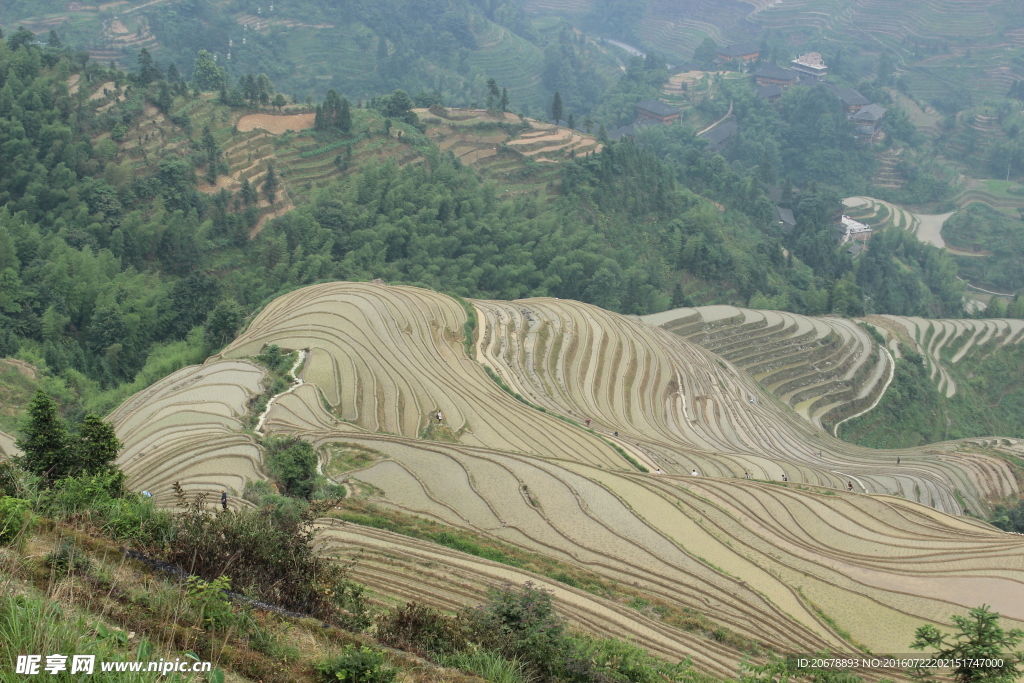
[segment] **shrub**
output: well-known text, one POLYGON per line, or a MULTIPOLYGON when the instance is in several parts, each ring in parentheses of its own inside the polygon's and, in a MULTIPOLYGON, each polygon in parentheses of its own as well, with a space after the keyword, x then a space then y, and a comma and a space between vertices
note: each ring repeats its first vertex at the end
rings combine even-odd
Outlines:
POLYGON ((206 509, 205 494, 199 494, 190 503, 176 484, 179 503, 185 510, 175 517, 165 559, 191 573, 211 581, 223 575, 230 576, 236 591, 250 591, 262 600, 337 623, 349 629, 358 630, 369 626, 368 608, 363 597, 363 587, 349 580, 345 569, 333 561, 319 556, 316 551, 313 521, 325 512, 325 504, 316 503, 303 508, 297 519, 276 515, 270 505, 257 510, 230 511, 214 515, 206 509))
POLYGON ((404 607, 393 610, 377 622, 376 636, 379 641, 389 646, 426 655, 431 654, 435 655, 460 651, 466 648, 465 619, 448 616, 428 607, 414 603, 408 603, 404 607))
POLYGON ((39 499, 39 509, 44 513, 57 519, 93 524, 115 539, 131 541, 140 546, 162 546, 166 544, 171 533, 171 517, 168 512, 157 510, 151 500, 123 490, 123 474, 111 469, 92 475, 62 478, 49 490, 42 493, 39 499))
POLYGON ((88 573, 92 567, 92 563, 72 541, 64 540, 60 546, 45 557, 45 563, 55 574, 88 573))
POLYGON ((309 499, 312 495, 317 483, 317 470, 318 456, 309 443, 300 439, 268 439, 266 443, 268 454, 267 460, 271 473, 286 494, 295 497, 309 499))
POLYGON ((223 626, 231 622, 234 616, 226 593, 230 588, 230 579, 224 575, 208 582, 196 576, 189 576, 187 580, 187 590, 189 597, 200 613, 202 621, 208 628, 223 626))
POLYGON ((392 683, 396 678, 398 670, 385 665, 385 657, 384 653, 362 646, 357 649, 350 645, 342 654, 319 664, 315 668, 317 680, 327 683, 392 683))
POLYGON ((10 545, 18 538, 22 531, 31 525, 31 503, 26 500, 5 496, 0 499, 0 545, 10 545))
POLYGON ((522 658, 537 674, 546 679, 555 678, 566 659, 566 633, 564 624, 555 611, 550 592, 535 588, 531 582, 527 582, 518 589, 506 585, 503 589, 492 591, 488 602, 469 613, 476 637, 484 648, 498 652, 510 658, 522 658))

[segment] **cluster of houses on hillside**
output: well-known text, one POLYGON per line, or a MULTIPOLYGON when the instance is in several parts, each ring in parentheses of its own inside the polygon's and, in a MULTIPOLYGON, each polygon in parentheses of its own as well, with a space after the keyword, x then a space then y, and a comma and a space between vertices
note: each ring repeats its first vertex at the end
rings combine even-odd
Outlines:
POLYGON ((787 68, 769 62, 759 63, 760 49, 748 42, 723 47, 719 50, 716 62, 723 64, 730 62, 750 65, 751 71, 759 96, 772 102, 780 98, 783 92, 794 84, 826 87, 841 100, 848 117, 854 123, 858 136, 866 140, 876 140, 880 131, 881 122, 886 112, 885 108, 868 100, 854 89, 840 89, 821 80, 830 72, 820 53, 810 52, 791 60, 787 68))
MULTIPOLYGON (((826 88, 841 101, 847 117, 854 125, 858 137, 866 141, 876 141, 880 134, 882 121, 887 109, 872 102, 852 88, 839 88, 822 80, 829 72, 820 52, 805 53, 790 61, 788 69, 769 62, 760 62, 761 49, 750 43, 739 43, 720 48, 715 62, 719 65, 730 63, 749 66, 759 96, 770 102, 778 100, 786 89, 796 84, 826 88)), ((608 131, 609 140, 618 140, 624 137, 635 137, 639 128, 646 125, 670 124, 680 119, 682 113, 680 109, 660 101, 649 99, 637 104, 637 114, 633 124, 608 131)), ((707 152, 719 151, 739 130, 734 117, 728 117, 716 125, 698 134, 707 141, 707 152)))

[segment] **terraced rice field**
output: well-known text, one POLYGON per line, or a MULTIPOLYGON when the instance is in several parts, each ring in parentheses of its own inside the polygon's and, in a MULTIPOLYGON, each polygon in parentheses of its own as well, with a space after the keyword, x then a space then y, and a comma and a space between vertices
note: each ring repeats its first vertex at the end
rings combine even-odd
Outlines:
POLYGON ((722 356, 746 372, 766 390, 814 425, 821 427, 870 404, 879 396, 891 374, 893 363, 888 354, 872 342, 871 337, 853 321, 836 317, 813 318, 785 312, 751 310, 727 306, 708 306, 699 308, 679 309, 644 317, 645 321, 661 327, 722 356))
MULTIPOLYGON (((852 481, 858 490, 903 495, 945 511, 960 512, 955 490, 975 501, 1016 488, 1003 464, 987 461, 976 468, 954 454, 955 444, 932 446, 926 451, 895 452, 859 448, 833 439, 779 400, 741 368, 669 331, 577 302, 548 299, 533 299, 514 302, 475 302, 482 325, 477 340, 477 356, 517 392, 535 404, 578 421, 592 419, 592 427, 653 471, 685 474, 694 470, 706 476, 780 480, 785 473, 789 481, 842 489, 852 481), (916 465, 893 473, 896 457, 916 465)), ((857 328, 845 330, 854 340, 836 371, 868 378, 884 370, 869 364, 873 356, 886 363, 877 347, 864 348, 866 334, 857 328)), ((866 403, 871 391, 859 401, 851 401, 850 411, 866 403)), ((824 395, 825 405, 842 397, 824 395)))
MULTIPOLYGON (((385 505, 424 516, 577 564, 615 581, 631 584, 668 604, 705 612, 732 630, 778 650, 799 651, 828 647, 842 651, 850 648, 807 604, 808 599, 850 631, 856 640, 880 652, 910 639, 915 623, 944 620, 948 613, 988 600, 1013 620, 1024 620, 1024 599, 1004 597, 1024 566, 1014 554, 1024 547, 1024 539, 996 532, 974 520, 946 517, 924 506, 889 497, 879 498, 711 478, 633 475, 576 464, 553 463, 487 450, 447 444, 403 443, 377 436, 349 437, 348 442, 382 451, 390 458, 351 475, 385 490, 385 505)), ((701 654, 707 668, 728 668, 737 653, 703 646, 701 654)), ((362 576, 382 590, 389 585, 393 571, 376 577, 385 561, 373 559, 362 576)), ((455 589, 442 575, 428 580, 428 593, 455 589)), ((373 543, 357 542, 357 548, 380 543, 379 534, 345 527, 350 543, 354 534, 377 537, 373 543)))
POLYGON ((593 136, 581 132, 508 113, 492 112, 482 109, 453 109, 435 110, 420 109, 414 110, 427 127, 426 135, 443 151, 449 151, 466 164, 471 165, 487 177, 496 180, 507 192, 520 193, 535 190, 546 190, 547 185, 558 180, 558 163, 576 156, 599 152, 603 148, 593 136))
POLYGON ((127 476, 130 489, 151 491, 157 504, 171 507, 175 502, 171 485, 177 481, 190 492, 218 493, 221 488, 227 488, 233 505, 237 502, 246 482, 266 478, 260 473, 261 454, 254 439, 243 431, 243 420, 250 400, 260 392, 265 371, 251 361, 213 361, 203 365, 184 368, 130 398, 106 418, 112 422, 123 445, 117 464, 127 476))
MULTIPOLYGON (((814 412, 782 387, 782 365, 769 367, 770 350, 794 364, 817 366, 813 387, 829 382, 828 357, 840 366, 864 387, 871 385, 873 354, 884 354, 855 323, 723 307, 684 309, 649 323, 580 303, 550 299, 470 302, 479 321, 471 339, 464 339, 467 311, 459 302, 428 290, 372 283, 327 283, 294 291, 271 303, 236 341, 204 365, 186 368, 132 398, 111 415, 126 448, 121 460, 133 488, 152 490, 160 504, 171 505, 170 484, 180 480, 188 490, 241 489, 246 480, 264 477, 259 448, 241 421, 265 374, 247 359, 269 344, 306 352, 296 372, 303 381, 274 399, 260 428, 265 434, 303 437, 321 452, 341 444, 377 451, 381 457, 341 476, 379 506, 422 517, 585 569, 611 585, 628 586, 673 609, 697 611, 734 633, 781 652, 853 651, 830 620, 876 652, 905 651, 917 625, 948 622, 949 615, 986 602, 997 606, 1010 626, 1024 625, 1024 539, 959 514, 962 501, 976 510, 1020 490, 1011 472, 991 449, 1024 450, 1013 440, 974 440, 895 452, 859 448, 833 439, 813 424, 814 412), (761 340, 765 357, 743 352, 742 336, 761 340), (523 399, 517 400, 486 375, 485 366, 523 399), (651 470, 641 474, 611 443, 651 470), (774 381, 774 393, 760 386, 757 377, 774 381)), ((639 610, 534 573, 379 529, 325 518, 319 522, 325 550, 341 559, 360 555, 352 576, 388 601, 415 600, 445 609, 479 603, 490 586, 530 580, 553 591, 558 608, 579 627, 597 634, 627 638, 670 660, 688 654, 702 671, 732 676, 746 653, 709 637, 670 626, 651 610, 639 610)), ((826 402, 840 399, 838 391, 822 391, 826 402)))
POLYGON ((1024 344, 1024 321, 1017 319, 955 320, 931 320, 915 317, 880 315, 871 318, 876 327, 888 330, 893 338, 908 343, 913 350, 923 356, 931 377, 948 398, 956 394, 957 386, 948 369, 965 358, 980 353, 988 353, 996 348, 1012 344, 1024 344))
POLYGON ((20 451, 15 447, 15 437, 12 436, 4 432, 0 432, 0 456, 7 457, 19 455, 20 451))
POLYGON ((468 62, 508 89, 511 100, 519 106, 526 104, 543 110, 548 104, 540 77, 544 64, 543 50, 509 30, 491 22, 478 22, 480 28, 475 33, 478 49, 471 51, 468 62))
MULTIPOLYGON (((275 300, 253 321, 246 332, 224 350, 222 357, 239 359, 256 355, 267 344, 308 351, 309 358, 300 373, 305 383, 316 386, 336 417, 362 430, 418 438, 441 411, 444 425, 463 443, 553 458, 572 459, 614 468, 629 468, 629 464, 600 438, 526 406, 502 392, 480 367, 466 357, 462 339, 466 312, 454 299, 422 289, 363 283, 332 283, 305 288, 275 300)), ((335 429, 314 392, 294 393, 307 404, 305 420, 312 420, 316 431, 335 429)))

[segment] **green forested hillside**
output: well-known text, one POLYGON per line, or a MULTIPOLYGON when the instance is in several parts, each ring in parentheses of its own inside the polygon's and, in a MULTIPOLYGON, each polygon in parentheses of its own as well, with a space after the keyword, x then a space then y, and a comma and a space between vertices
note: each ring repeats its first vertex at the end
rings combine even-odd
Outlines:
MULTIPOLYGON (((322 280, 382 278, 389 282, 416 283, 466 296, 504 298, 546 295, 576 299, 637 315, 688 304, 733 303, 813 314, 878 312, 956 316, 960 293, 948 256, 901 231, 877 238, 867 256, 854 263, 834 242, 832 223, 840 194, 803 176, 807 186, 790 200, 799 222, 789 235, 778 228, 763 190, 763 182, 798 170, 785 151, 795 141, 791 126, 827 105, 812 91, 790 94, 780 114, 737 89, 733 102, 739 116, 765 133, 726 151, 735 163, 705 152, 689 126, 661 127, 581 157, 566 153, 548 184, 525 192, 498 185, 437 148, 424 133, 405 93, 375 99, 373 111, 349 102, 348 128, 325 125, 300 135, 242 132, 232 123, 274 95, 269 79, 245 80, 219 95, 199 91, 224 81, 216 64, 204 55, 190 88, 174 70, 163 71, 141 54, 139 72, 127 73, 80 59, 66 48, 34 46, 19 33, 0 44, 0 151, 0 355, 21 357, 63 382, 66 405, 102 411, 135 389, 217 348, 252 313, 280 292, 322 280)), ((619 93, 641 92, 663 68, 656 60, 637 60, 622 77, 619 93)), ((850 141, 842 137, 805 140, 806 154, 824 159, 850 141)), ((521 174, 539 164, 524 156, 521 174)))
POLYGON ((965 209, 950 217, 943 226, 942 235, 947 244, 957 250, 957 264, 963 276, 976 285, 1010 293, 1016 292, 1024 287, 1024 223, 1016 216, 1011 216, 987 205, 979 203, 971 203, 965 209))

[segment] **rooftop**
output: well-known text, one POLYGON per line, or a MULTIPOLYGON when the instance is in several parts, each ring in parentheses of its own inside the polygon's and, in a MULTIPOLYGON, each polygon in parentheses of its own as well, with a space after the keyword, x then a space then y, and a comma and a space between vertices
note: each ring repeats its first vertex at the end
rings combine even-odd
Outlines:
POLYGON ((738 126, 734 118, 730 118, 709 130, 705 131, 698 136, 708 141, 708 147, 711 148, 719 146, 738 132, 738 126))
POLYGON ((657 100, 652 99, 647 99, 636 104, 637 108, 647 111, 659 116, 668 116, 677 115, 681 113, 680 109, 657 100))
POLYGON ((845 106, 862 106, 871 104, 871 102, 857 91, 851 88, 836 90, 836 94, 845 106))
POLYGON ((760 52, 760 48, 751 43, 739 43, 719 48, 718 54, 730 58, 735 58, 760 52))
POLYGON ((635 137, 637 132, 635 127, 631 125, 608 130, 607 133, 608 139, 612 141, 618 141, 625 137, 635 137))
POLYGON ((797 76, 796 73, 789 69, 785 69, 774 64, 768 63, 762 65, 754 74, 755 77, 760 77, 778 80, 795 80, 797 76))
POLYGON ((774 213, 776 221, 784 224, 788 226, 795 226, 795 219, 792 211, 793 210, 776 206, 774 208, 774 213))
POLYGON ((887 109, 877 104, 869 104, 863 107, 855 114, 850 118, 857 122, 875 122, 881 119, 887 111, 887 109))

